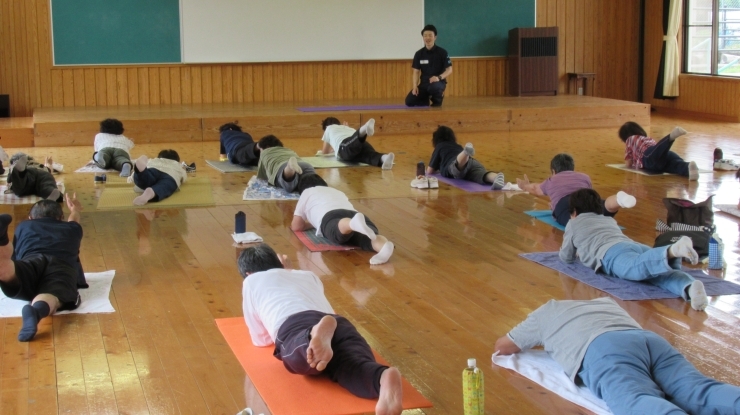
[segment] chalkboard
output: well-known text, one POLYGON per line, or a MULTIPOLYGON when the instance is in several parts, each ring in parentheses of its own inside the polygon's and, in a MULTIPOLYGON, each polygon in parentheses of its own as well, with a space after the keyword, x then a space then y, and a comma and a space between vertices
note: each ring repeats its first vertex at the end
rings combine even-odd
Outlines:
POLYGON ((535 27, 535 0, 425 0, 425 24, 434 24, 438 31, 437 44, 447 50, 452 57, 492 56, 506 56, 508 51, 508 31, 513 28, 520 27, 535 27))
POLYGON ((180 5, 178 0, 51 0, 54 65, 114 64, 179 63, 181 59, 180 32, 180 5))

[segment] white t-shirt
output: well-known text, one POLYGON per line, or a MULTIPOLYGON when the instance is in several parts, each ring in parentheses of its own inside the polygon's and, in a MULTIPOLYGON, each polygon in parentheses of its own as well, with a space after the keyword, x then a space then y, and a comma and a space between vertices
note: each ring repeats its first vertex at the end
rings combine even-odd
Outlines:
POLYGON ((338 152, 341 142, 350 137, 354 134, 356 130, 348 126, 334 124, 327 127, 321 140, 330 144, 334 150, 336 157, 339 158, 338 152))
POLYGON ((320 229, 322 220, 325 214, 333 210, 340 209, 355 210, 354 206, 350 203, 346 195, 339 190, 325 186, 317 186, 303 191, 296 206, 294 216, 299 216, 305 221, 309 222, 316 230, 317 236, 323 236, 320 229))
POLYGON ((310 271, 275 269, 255 273, 246 277, 243 283, 243 313, 254 345, 260 347, 268 346, 274 344, 279 328, 291 315, 306 311, 317 311, 333 314, 333 309, 324 295, 323 285, 320 279, 310 271))

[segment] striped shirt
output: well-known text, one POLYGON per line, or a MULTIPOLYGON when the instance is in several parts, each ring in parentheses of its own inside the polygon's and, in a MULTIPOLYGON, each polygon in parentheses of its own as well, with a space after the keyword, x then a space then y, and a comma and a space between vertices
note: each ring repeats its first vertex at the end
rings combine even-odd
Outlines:
POLYGON ((626 144, 625 153, 625 160, 631 160, 632 167, 639 169, 643 168, 643 155, 647 149, 657 144, 655 140, 649 137, 634 135, 629 137, 625 143, 626 144))

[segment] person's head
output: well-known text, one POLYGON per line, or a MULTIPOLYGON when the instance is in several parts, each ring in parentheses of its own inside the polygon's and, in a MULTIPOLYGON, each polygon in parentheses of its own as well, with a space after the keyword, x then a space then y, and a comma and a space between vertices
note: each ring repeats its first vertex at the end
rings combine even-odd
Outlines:
POLYGON ((620 127, 618 134, 620 139, 624 142, 626 142, 628 138, 635 135, 647 137, 648 135, 642 127, 638 124, 630 121, 631 122, 627 122, 620 127))
POLYGON ((116 135, 120 135, 124 133, 124 128, 122 122, 117 119, 108 118, 100 122, 100 132, 110 134, 116 135))
POLYGON ((574 213, 576 216, 585 213, 590 213, 603 214, 603 210, 601 197, 595 190, 584 188, 572 193, 570 196, 569 205, 569 210, 572 216, 574 213))
POLYGON ((160 158, 168 159, 173 160, 179 162, 180 160, 179 154, 174 150, 170 149, 166 149, 161 151, 160 151, 157 157, 160 158))
POLYGON ((553 157, 551 161, 550 166, 552 173, 555 174, 565 171, 574 171, 575 167, 573 157, 566 153, 560 153, 553 157))
POLYGON ((64 214, 61 206, 58 202, 50 200, 44 199, 46 200, 41 200, 35 203, 30 211, 29 215, 29 219, 52 218, 52 219, 63 220, 64 218, 64 214))
POLYGON ((435 26, 430 24, 423 27, 421 34, 424 42, 427 49, 431 49, 434 45, 437 37, 437 30, 435 26))
POLYGON ((258 141, 258 145, 259 149, 264 150, 268 148, 275 147, 283 147, 283 143, 274 135, 268 135, 263 137, 258 141))
POLYGON ((300 195, 304 191, 310 188, 320 186, 329 186, 322 177, 317 174, 313 173, 307 173, 299 176, 296 190, 300 195))
POLYGON ((456 137, 454 131, 450 128, 446 126, 438 126, 437 130, 433 133, 432 142, 434 148, 439 144, 443 142, 451 142, 456 143, 456 137))
POLYGON ((234 121, 233 123, 228 123, 224 124, 219 127, 219 132, 230 131, 228 130, 243 132, 242 128, 238 125, 238 121, 234 121))
POLYGON ((333 117, 326 117, 322 122, 322 130, 326 130, 327 127, 331 125, 338 125, 342 124, 340 122, 337 118, 333 117))
POLYGON ((284 268, 276 252, 268 245, 262 242, 261 244, 247 248, 240 253, 237 263, 239 271, 242 277, 245 278, 250 274, 277 268, 284 268))

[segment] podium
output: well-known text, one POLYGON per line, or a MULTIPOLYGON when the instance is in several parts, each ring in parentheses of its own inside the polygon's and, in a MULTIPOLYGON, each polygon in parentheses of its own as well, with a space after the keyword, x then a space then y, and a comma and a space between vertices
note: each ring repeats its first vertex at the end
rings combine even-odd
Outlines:
POLYGON ((509 95, 516 96, 526 96, 557 95, 558 87, 558 27, 540 27, 536 28, 514 28, 509 31, 509 53, 508 57, 509 81, 509 95))

